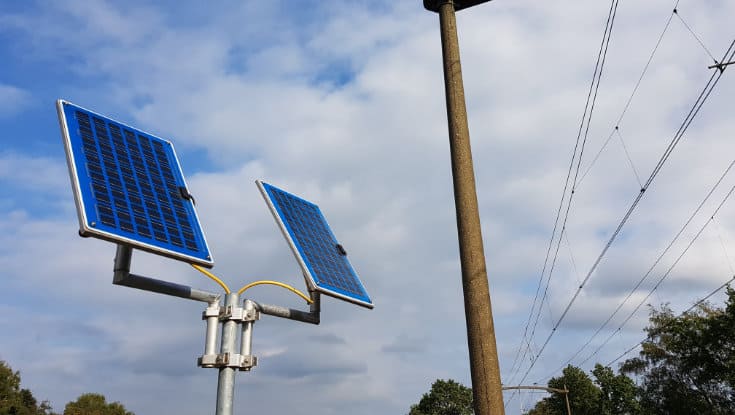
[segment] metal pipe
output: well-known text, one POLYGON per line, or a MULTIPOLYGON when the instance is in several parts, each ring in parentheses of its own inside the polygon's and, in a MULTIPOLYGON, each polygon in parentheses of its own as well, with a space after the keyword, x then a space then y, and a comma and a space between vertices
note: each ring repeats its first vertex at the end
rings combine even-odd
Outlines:
MULTIPOLYGON (((254 321, 245 321, 242 325, 241 345, 241 349, 240 354, 243 356, 248 356, 252 354, 252 337, 253 331, 254 321)), ((256 310, 255 303, 247 298, 244 302, 244 313, 248 313, 252 312, 256 310)))
POLYGON ((439 7, 441 39, 451 160, 463 289, 471 375, 474 401, 474 414, 479 415, 504 415, 504 408, 497 349, 478 205, 464 92, 454 5, 453 0, 442 0, 439 7))
POLYGON ((113 284, 179 297, 204 302, 211 304, 216 302, 218 303, 221 295, 183 285, 133 274, 129 274, 132 255, 132 249, 128 246, 118 244, 114 265, 113 284))
POLYGON ((313 324, 318 325, 320 322, 319 312, 307 312, 274 305, 255 303, 254 304, 257 310, 264 314, 288 319, 313 324))
POLYGON ((522 386, 518 385, 520 386, 506 386, 502 387, 502 390, 515 390, 513 389, 521 390, 526 389, 535 390, 542 390, 550 392, 561 393, 568 393, 568 389, 562 389, 554 388, 539 386, 522 386))
MULTIPOLYGON (((204 355, 211 355, 216 354, 216 343, 218 331, 218 316, 214 315, 206 316, 206 335, 205 342, 204 355)), ((213 302, 215 303, 210 303, 209 308, 219 308, 219 302, 213 302)))
MULTIPOLYGON (((216 415, 232 415, 233 411, 235 368, 226 366, 219 369, 216 409, 216 415)), ((224 356, 231 356, 236 353, 237 327, 237 322, 233 320, 226 320, 223 325, 222 330, 221 344, 220 353, 224 356)), ((239 295, 236 293, 231 293, 226 295, 225 307, 230 307, 234 308, 238 306, 238 301, 239 295)))

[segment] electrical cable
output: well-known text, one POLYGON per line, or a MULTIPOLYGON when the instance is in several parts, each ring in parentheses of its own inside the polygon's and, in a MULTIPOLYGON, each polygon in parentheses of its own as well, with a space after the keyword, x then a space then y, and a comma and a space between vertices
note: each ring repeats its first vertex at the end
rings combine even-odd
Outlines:
POLYGON ((735 190, 735 186, 733 186, 718 206, 715 211, 699 230, 690 242, 674 262, 660 278, 646 296, 638 304, 628 316, 619 326, 616 330, 611 333, 608 337, 594 352, 581 363, 582 365, 594 356, 620 331, 637 312, 640 308, 656 290, 665 279, 669 276, 672 271, 707 227, 714 219, 715 215, 719 212, 720 209, 729 198, 735 190))
POLYGON ((585 343, 567 360, 557 369, 539 381, 549 378, 572 362, 580 353, 584 351, 601 332, 622 308, 642 284, 650 275, 659 263, 683 233, 715 191, 727 175, 735 165, 735 160, 734 158, 725 170, 684 224, 657 258, 644 275, 640 278, 636 284, 629 292, 623 301, 619 303, 617 307, 605 321, 585 343))
MULTIPOLYGON (((576 291, 572 298, 567 305, 564 311, 555 324, 542 346, 539 352, 526 372, 520 383, 524 381, 547 346, 568 313, 584 286, 598 266, 639 203, 648 188, 661 170, 673 151, 676 147, 716 85, 724 72, 722 71, 715 71, 710 78, 664 152, 648 179, 625 214, 603 249, 593 264, 582 283, 576 291)), ((733 48, 735 45, 735 40, 733 40, 725 54, 723 61, 731 59, 735 52, 733 48)))
MULTIPOLYGON (((735 280, 735 274, 733 277, 716 289, 698 301, 686 310, 679 314, 678 318, 683 316, 707 300, 727 286, 735 280)), ((623 353, 616 358, 609 362, 605 367, 611 367, 615 363, 635 349, 640 346, 644 343, 646 339, 645 339, 634 345, 628 349, 623 353)))
MULTIPOLYGON (((647 72, 660 45, 668 29, 673 18, 674 13, 672 12, 669 17, 644 67, 622 111, 615 124, 615 128, 610 134, 585 171, 582 175, 577 184, 579 186, 595 164, 603 150, 604 150, 613 136, 616 128, 618 128, 627 112, 634 97, 641 84, 644 77, 647 72)), ((678 5, 678 0, 675 6, 678 5)))
POLYGON ((198 265, 194 264, 190 264, 191 266, 200 272, 214 281, 223 288, 226 294, 230 294, 231 292, 228 286, 219 278, 207 270, 198 265))
POLYGON ((577 159, 577 165, 568 200, 563 222, 558 240, 552 265, 548 274, 543 296, 538 306, 536 319, 530 336, 531 340, 535 335, 535 331, 544 301, 548 294, 548 289, 564 231, 569 213, 583 153, 589 129, 592 112, 594 108, 603 67, 605 60, 617 9, 618 0, 612 0, 608 14, 605 28, 586 101, 567 175, 550 240, 530 314, 525 326, 523 336, 511 369, 513 379, 517 373, 516 362, 522 362, 530 349, 530 343, 523 353, 522 358, 518 359, 527 336, 530 323, 536 310, 536 306, 540 289, 543 284, 544 276, 548 263, 549 257, 559 223, 560 214, 569 188, 571 173, 574 166, 575 159, 577 159), (577 158, 577 152, 586 120, 587 124, 581 149, 577 158))
POLYGON ((260 280, 248 284, 244 286, 237 291, 238 295, 240 295, 249 289, 255 286, 265 284, 278 286, 286 289, 296 294, 306 301, 308 304, 312 304, 313 300, 297 289, 287 284, 281 282, 269 280, 260 280))

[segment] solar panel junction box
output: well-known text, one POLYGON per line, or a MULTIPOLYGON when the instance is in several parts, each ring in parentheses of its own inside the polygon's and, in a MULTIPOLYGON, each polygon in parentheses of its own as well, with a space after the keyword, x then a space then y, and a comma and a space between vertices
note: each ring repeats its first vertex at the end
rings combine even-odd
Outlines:
MULTIPOLYGON (((226 306, 218 315, 220 321, 234 321, 251 322, 259 320, 260 314, 257 310, 253 309, 251 310, 247 310, 241 307, 230 306, 226 306)), ((208 310, 214 307, 208 307, 207 310, 208 310)), ((207 311, 205 310, 204 314, 206 315, 207 311)))
POLYGON ((222 354, 218 354, 204 355, 199 358, 197 362, 200 367, 207 368, 215 368, 228 367, 237 369, 241 371, 248 371, 257 365, 257 357, 252 355, 245 355, 233 353, 224 353, 222 354))

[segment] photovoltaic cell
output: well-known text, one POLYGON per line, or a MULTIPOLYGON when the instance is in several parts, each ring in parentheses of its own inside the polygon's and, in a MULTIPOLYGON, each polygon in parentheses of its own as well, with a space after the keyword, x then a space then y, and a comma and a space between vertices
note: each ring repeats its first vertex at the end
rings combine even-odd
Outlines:
POLYGON ((82 236, 92 236, 127 245, 188 262, 211 267, 213 262, 197 217, 192 198, 189 193, 172 145, 167 141, 59 99, 57 106, 77 208, 82 236))
POLYGON ((258 186, 304 272, 311 289, 370 308, 374 305, 347 258, 345 250, 337 241, 318 206, 262 181, 256 181, 258 186))

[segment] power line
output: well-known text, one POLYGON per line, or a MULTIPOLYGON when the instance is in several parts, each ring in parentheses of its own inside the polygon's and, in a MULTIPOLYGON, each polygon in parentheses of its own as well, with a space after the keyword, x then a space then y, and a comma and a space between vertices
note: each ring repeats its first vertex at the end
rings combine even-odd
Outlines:
MULTIPOLYGON (((628 209, 603 249, 593 264, 582 283, 578 288, 549 334, 545 341, 541 347, 539 352, 526 372, 520 383, 523 383, 545 349, 551 339, 565 318, 584 286, 596 269, 638 205, 643 196, 661 170, 673 151, 677 146, 694 119, 721 78, 723 71, 715 71, 710 78, 664 152, 643 187, 634 200, 628 209)), ((722 60, 730 60, 735 53, 734 49, 735 43, 734 39, 722 60)))
MULTIPOLYGON (((669 16, 664 27, 641 73, 633 90, 627 100, 615 124, 615 127, 603 144, 580 178, 578 185, 578 187, 595 164, 603 150, 604 150, 615 133, 615 129, 619 127, 629 108, 633 99, 641 84, 644 77, 648 70, 659 47, 660 46, 673 18, 674 13, 672 12, 669 16)), ((678 0, 676 4, 678 5, 678 0)))
MULTIPOLYGON (((735 160, 734 158, 715 183, 684 224, 670 242, 627 295, 623 301, 619 303, 617 307, 608 317, 604 322, 586 342, 566 361, 557 369, 543 379, 549 378, 570 363, 592 343, 592 342, 612 320, 637 290, 650 275, 663 258, 701 210, 704 205, 709 199, 735 165, 735 160)), ((590 359, 588 357, 585 361, 590 359)))
MULTIPOLYGON (((734 281, 735 281, 735 275, 719 287, 698 301, 686 310, 678 315, 677 318, 681 317, 685 315, 698 306, 706 301, 734 281)), ((643 340, 629 348, 624 352, 616 358, 609 362, 606 366, 611 367, 612 365, 644 343, 646 339, 643 340)))
POLYGON ((547 296, 551 277, 557 258, 562 236, 564 232, 574 193, 574 185, 577 181, 581 159, 583 154, 592 113, 596 99, 603 67, 617 8, 618 0, 612 0, 606 23, 605 29, 599 50, 581 121, 579 127, 562 194, 543 266, 529 316, 525 324, 523 336, 512 365, 511 372, 511 379, 517 374, 516 362, 523 362, 530 348, 530 341, 529 347, 524 350, 523 356, 519 358, 526 337, 533 339, 543 303, 547 296), (569 195, 560 233, 549 273, 541 301, 536 309, 540 289, 543 283, 552 247, 554 243, 556 232, 558 228, 561 213, 570 185, 571 175, 575 162, 577 158, 577 166, 572 182, 572 189, 569 195), (587 127, 578 158, 577 153, 585 123, 587 119, 587 127), (536 317, 530 337, 528 333, 530 323, 535 313, 536 317))
POLYGON ((592 358, 620 331, 637 312, 640 308, 656 290, 665 279, 669 276, 672 271, 707 227, 714 219, 715 215, 719 212, 720 209, 729 198, 735 190, 735 186, 733 186, 720 203, 708 220, 704 224, 690 242, 673 263, 656 283, 646 296, 646 297, 642 299, 634 309, 620 325, 616 330, 612 332, 604 342, 589 356, 581 363, 582 365, 592 358))

